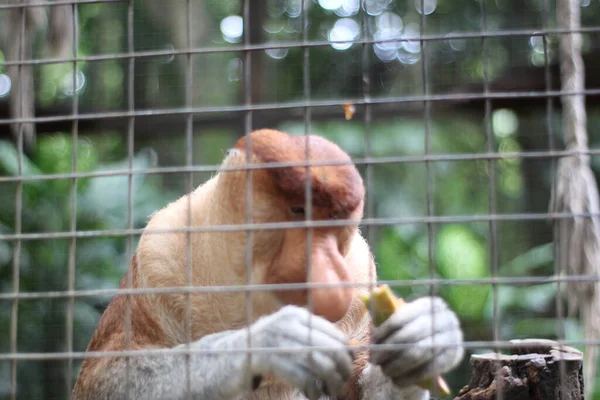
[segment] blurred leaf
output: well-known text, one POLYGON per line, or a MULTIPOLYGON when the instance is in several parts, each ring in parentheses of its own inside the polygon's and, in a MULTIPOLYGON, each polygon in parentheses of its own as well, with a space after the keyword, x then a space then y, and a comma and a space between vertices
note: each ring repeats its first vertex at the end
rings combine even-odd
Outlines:
MULTIPOLYGON (((80 204, 79 212, 86 218, 103 218, 107 228, 124 228, 126 221, 125 214, 128 207, 128 190, 130 179, 128 174, 119 174, 102 177, 95 177, 90 180, 88 189, 82 194, 78 204, 80 204)), ((147 174, 138 174, 131 175, 131 190, 134 215, 134 221, 146 218, 149 214, 141 214, 142 209, 136 206, 142 206, 150 200, 153 208, 157 206, 156 202, 162 198, 158 192, 147 193, 141 192, 147 174)), ((140 151, 134 158, 132 170, 137 171, 153 168, 158 164, 155 152, 148 149, 140 151)), ((103 171, 128 171, 128 162, 123 161, 100 166, 103 171)))
POLYGON ((8 265, 9 262, 12 258, 13 253, 12 251, 12 247, 5 241, 1 241, 0 239, 0 269, 4 266, 8 265))
POLYGON ((459 285, 447 287, 443 287, 440 291, 447 300, 454 311, 458 314, 460 318, 471 319, 480 319, 484 312, 486 303, 491 294, 491 285, 485 284, 479 284, 475 285, 459 285))
MULTIPOLYGON (((0 141, 0 171, 7 175, 16 176, 19 174, 19 155, 17 150, 12 143, 5 141, 0 141)), ((22 176, 28 176, 41 175, 41 171, 24 155, 22 157, 22 176)))
POLYGON ((390 280, 400 280, 415 279, 414 273, 413 262, 415 261, 407 251, 406 245, 398 235, 394 234, 393 230, 388 229, 380 240, 377 250, 377 257, 379 268, 378 274, 381 279, 390 280))
POLYGON ((530 276, 535 269, 539 268, 552 263, 554 258, 553 249, 553 243, 549 243, 541 245, 532 248, 528 251, 520 255, 499 268, 499 272, 504 276, 530 276))
POLYGON ((556 338, 558 333, 557 326, 557 322, 555 318, 544 318, 537 317, 533 318, 521 318, 515 325, 513 335, 514 338, 529 338, 533 337, 540 338, 556 338))
POLYGON ((543 285, 530 285, 517 287, 505 285, 497 286, 496 290, 497 296, 490 296, 485 307, 485 318, 489 320, 493 320, 493 310, 494 302, 496 302, 499 309, 503 314, 508 314, 527 313, 531 315, 543 312, 554 307, 556 299, 556 284, 545 284, 543 285))
MULTIPOLYGON (((455 224, 443 226, 438 234, 436 250, 436 258, 438 270, 443 277, 449 279, 474 279, 487 277, 489 273, 487 266, 487 252, 480 240, 467 226, 455 224)), ((490 292, 490 286, 481 284, 471 284, 469 285, 458 285, 443 288, 442 292, 447 296, 448 301, 462 318, 481 318, 487 300, 490 292)))
MULTIPOLYGON (((72 172, 72 166, 73 144, 71 137, 64 134, 56 134, 54 135, 41 137, 38 141, 38 150, 36 156, 36 162, 40 169, 47 173, 55 173, 55 174, 72 172)), ((98 160, 98 154, 93 149, 92 143, 87 139, 79 139, 76 143, 76 172, 88 172, 92 170, 97 166, 98 160)))
POLYGON ((476 237, 472 230, 463 225, 454 224, 452 225, 446 225, 441 228, 438 234, 436 250, 436 260, 440 274, 446 278, 451 279, 470 279, 487 277, 489 274, 487 252, 480 239, 476 237))

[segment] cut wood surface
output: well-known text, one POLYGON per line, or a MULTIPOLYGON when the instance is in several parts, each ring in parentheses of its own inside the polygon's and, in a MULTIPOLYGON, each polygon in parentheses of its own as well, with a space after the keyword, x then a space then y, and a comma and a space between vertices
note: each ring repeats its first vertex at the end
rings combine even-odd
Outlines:
POLYGON ((557 342, 539 339, 511 340, 516 347, 510 349, 511 354, 490 353, 471 355, 472 381, 466 386, 462 388, 455 400, 524 400, 529 399, 544 400, 548 399, 577 400, 584 400, 584 386, 582 366, 583 353, 576 349, 566 346, 560 346, 557 342))

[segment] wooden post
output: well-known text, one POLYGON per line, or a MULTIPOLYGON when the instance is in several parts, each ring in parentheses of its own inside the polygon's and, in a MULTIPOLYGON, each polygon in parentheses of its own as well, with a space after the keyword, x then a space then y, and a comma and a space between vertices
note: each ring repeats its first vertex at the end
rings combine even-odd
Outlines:
POLYGON ((582 367, 583 353, 576 349, 566 346, 561 346, 555 341, 539 339, 511 340, 517 347, 511 348, 511 355, 495 353, 477 354, 471 356, 472 376, 471 382, 461 390, 455 400, 584 400, 584 383, 582 367))

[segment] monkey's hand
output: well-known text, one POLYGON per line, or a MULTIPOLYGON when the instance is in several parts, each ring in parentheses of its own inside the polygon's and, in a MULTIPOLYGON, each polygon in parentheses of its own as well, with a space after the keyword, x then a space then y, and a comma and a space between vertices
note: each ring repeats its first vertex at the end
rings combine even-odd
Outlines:
POLYGON ((251 369, 255 377, 267 375, 276 376, 299 388, 311 400, 319 399, 323 395, 341 395, 344 383, 351 377, 353 364, 353 355, 347 344, 347 338, 335 325, 323 318, 312 314, 306 309, 294 306, 287 306, 273 314, 262 318, 250 327, 251 346, 256 347, 276 349, 281 348, 281 351, 257 352, 252 353, 251 369), (320 347, 317 349, 298 351, 309 347, 320 347))
POLYGON ((431 378, 444 373, 455 367, 462 359, 464 352, 462 345, 463 341, 463 334, 456 315, 441 298, 433 297, 425 297, 404 305, 373 331, 373 343, 380 345, 397 345, 399 348, 387 349, 372 349, 371 354, 371 363, 380 366, 382 372, 398 387, 402 388, 417 384, 427 378, 431 378))

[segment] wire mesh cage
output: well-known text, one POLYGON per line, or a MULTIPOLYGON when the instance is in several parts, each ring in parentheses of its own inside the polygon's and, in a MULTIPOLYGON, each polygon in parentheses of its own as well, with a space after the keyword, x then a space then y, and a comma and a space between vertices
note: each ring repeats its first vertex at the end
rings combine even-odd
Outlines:
MULTIPOLYGON (((86 351, 100 319, 116 296, 127 300, 116 315, 128 346, 119 353, 129 360, 141 351, 131 341, 135 298, 170 299, 160 303, 169 315, 172 299, 182 300, 178 342, 162 342, 154 347, 169 348, 224 329, 242 328, 263 315, 252 294, 284 290, 256 272, 262 254, 273 254, 282 243, 276 238, 257 255, 255 236, 301 228, 306 234, 294 250, 310 275, 315 235, 328 227, 356 226, 357 221, 344 217, 312 218, 316 190, 306 178, 301 217, 289 223, 254 217, 276 211, 256 202, 256 191, 267 190, 251 177, 262 169, 322 168, 309 158, 225 170, 221 163, 238 142, 240 151, 252 149, 252 140, 239 141, 253 131, 274 128, 301 139, 313 134, 328 139, 348 154, 364 182, 364 211, 359 227, 375 259, 376 275, 350 286, 385 284, 408 302, 426 296, 440 296, 458 316, 464 336, 465 357, 444 377, 455 397, 471 379, 470 355, 508 350, 513 339, 546 338, 585 352, 586 396, 600 399, 600 387, 595 378, 597 334, 597 274, 600 237, 595 173, 600 166, 595 144, 600 138, 597 101, 600 85, 595 69, 600 61, 600 3, 587 0, 480 0, 465 2, 450 0, 221 0, 53 0, 5 0, 1 2, 0 109, 0 399, 70 399, 84 359, 115 355, 104 351, 86 351), (186 283, 174 285, 135 272, 147 259, 137 250, 142 235, 176 237, 186 283), (254 172, 214 208, 230 206, 222 216, 247 211, 237 224, 211 215, 198 221, 192 193, 219 174, 234 174, 239 170, 254 172), (214 279, 211 285, 199 285, 195 244, 203 237, 226 249, 223 264, 209 267, 236 279, 214 279), (157 211, 178 201, 185 212, 185 226, 145 227, 157 211), (243 320, 225 323, 229 314, 216 305, 214 315, 198 312, 197 302, 216 302, 228 295, 240 297, 235 311, 243 320), (242 253, 230 253, 232 242, 239 239, 242 253)), ((311 289, 307 282, 290 281, 285 290, 311 289)), ((286 156, 284 145, 274 159, 286 156)))

